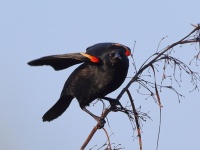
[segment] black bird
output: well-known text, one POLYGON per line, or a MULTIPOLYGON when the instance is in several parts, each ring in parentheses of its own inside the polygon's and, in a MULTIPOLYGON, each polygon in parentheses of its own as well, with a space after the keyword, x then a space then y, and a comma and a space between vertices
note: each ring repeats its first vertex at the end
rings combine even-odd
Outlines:
POLYGON ((107 100, 111 102, 115 102, 116 100, 106 97, 105 96, 110 93, 119 88, 124 81, 127 75, 129 64, 128 56, 130 55, 130 48, 121 44, 115 43, 99 43, 87 48, 85 53, 73 53, 58 55, 47 56, 28 62, 29 65, 34 66, 51 65, 56 71, 60 70, 65 69, 76 64, 83 63, 73 71, 66 81, 63 89, 60 96, 59 100, 45 113, 43 117, 43 121, 51 121, 55 119, 61 115, 68 107, 73 99, 75 98, 77 99, 82 110, 83 110, 89 114, 103 126, 105 121, 99 117, 95 115, 85 108, 93 101, 98 98, 107 100))

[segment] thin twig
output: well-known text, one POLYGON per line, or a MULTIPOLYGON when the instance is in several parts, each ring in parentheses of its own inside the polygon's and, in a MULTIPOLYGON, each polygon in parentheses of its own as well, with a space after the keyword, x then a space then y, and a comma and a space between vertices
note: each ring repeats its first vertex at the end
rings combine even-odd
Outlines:
POLYGON ((126 91, 129 97, 130 102, 132 107, 135 119, 137 131, 138 133, 138 138, 139 142, 140 150, 142 150, 142 140, 140 128, 139 121, 138 117, 139 118, 138 114, 133 101, 130 91, 127 89, 126 91))
POLYGON ((158 150, 159 143, 160 133, 161 129, 161 125, 162 119, 161 121, 162 117, 161 113, 162 111, 160 107, 160 112, 159 125, 158 136, 157 141, 156 150, 158 150))
POLYGON ((109 136, 105 128, 102 128, 106 134, 107 139, 108 143, 108 149, 111 150, 112 150, 112 149, 109 136))

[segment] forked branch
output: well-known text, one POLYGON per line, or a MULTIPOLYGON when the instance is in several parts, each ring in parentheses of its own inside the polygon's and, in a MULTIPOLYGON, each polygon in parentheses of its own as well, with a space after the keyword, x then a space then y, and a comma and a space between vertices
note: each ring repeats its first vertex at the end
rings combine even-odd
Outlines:
MULTIPOLYGON (((144 82, 146 81, 141 78, 141 76, 146 69, 151 68, 153 69, 154 76, 155 78, 155 75, 154 64, 160 62, 158 61, 165 60, 165 64, 164 68, 167 64, 168 63, 173 62, 174 70, 176 69, 176 65, 180 70, 183 70, 188 74, 191 76, 192 83, 194 84, 195 88, 199 88, 197 86, 197 81, 199 81, 200 77, 198 73, 193 72, 190 68, 181 61, 171 56, 167 53, 173 49, 178 45, 186 44, 191 43, 200 43, 200 25, 196 26, 195 25, 195 29, 193 29, 190 33, 180 40, 168 46, 162 50, 160 51, 157 50, 157 52, 151 56, 143 63, 139 69, 140 70, 136 70, 136 74, 133 76, 125 87, 119 94, 116 99, 116 100, 120 100, 124 93, 127 92, 130 100, 133 102, 132 97, 128 89, 135 82, 142 83, 142 86, 149 90, 152 94, 155 93, 156 96, 155 96, 158 101, 158 103, 161 109, 160 95, 158 93, 158 87, 162 87, 170 89, 174 91, 179 95, 180 95, 172 86, 168 86, 158 85, 156 82, 156 78, 154 83, 148 82, 147 81, 145 86, 144 82), (155 89, 155 92, 153 92, 148 88, 148 84, 149 85, 155 89)), ((133 103, 132 104, 131 103, 133 112, 135 117, 136 126, 138 133, 139 140, 140 150, 142 150, 142 142, 140 129, 139 118, 137 112, 133 103)), ((98 122, 95 127, 92 130, 84 143, 81 148, 81 150, 85 148, 96 132, 98 128, 98 122)), ((104 118, 114 109, 110 106, 104 110, 100 118, 104 118)), ((116 108, 115 112, 116 111, 120 111, 125 112, 128 116, 130 111, 127 110, 123 108, 116 108)), ((200 52, 199 51, 195 57, 198 61, 200 52)), ((162 77, 165 78, 165 76, 162 77)))

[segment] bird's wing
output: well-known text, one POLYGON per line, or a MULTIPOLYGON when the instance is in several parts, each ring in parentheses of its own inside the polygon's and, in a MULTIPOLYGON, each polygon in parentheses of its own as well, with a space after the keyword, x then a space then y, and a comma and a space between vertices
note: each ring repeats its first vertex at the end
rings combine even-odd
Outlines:
POLYGON ((84 53, 70 53, 68 54, 54 55, 42 57, 43 58, 36 59, 29 62, 27 63, 32 66, 36 66, 49 65, 55 69, 56 71, 65 69, 76 64, 78 64, 84 62, 99 63, 100 61, 101 60, 97 57, 84 53))

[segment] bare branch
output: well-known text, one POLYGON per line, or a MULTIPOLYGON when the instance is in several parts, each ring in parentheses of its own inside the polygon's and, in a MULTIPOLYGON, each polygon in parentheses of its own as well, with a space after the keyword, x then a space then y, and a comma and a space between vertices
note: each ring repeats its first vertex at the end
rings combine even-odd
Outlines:
MULTIPOLYGON (((144 87, 146 89, 150 92, 150 96, 151 96, 155 99, 156 97, 161 111, 161 104, 160 97, 158 89, 158 87, 163 88, 167 88, 174 91, 178 96, 178 98, 183 95, 178 93, 176 89, 171 86, 164 86, 162 85, 164 80, 168 77, 170 77, 172 83, 172 79, 171 76, 167 76, 165 71, 166 71, 167 66, 169 66, 174 69, 173 76, 173 77, 177 84, 180 86, 179 82, 176 78, 176 70, 178 69, 180 72, 180 81, 181 83, 181 79, 182 71, 186 72, 187 74, 191 76, 191 81, 195 88, 192 90, 199 90, 197 85, 200 80, 200 76, 198 72, 193 72, 187 65, 178 59, 171 56, 170 57, 171 53, 177 45, 181 45, 191 43, 200 43, 200 27, 199 25, 194 28, 190 33, 180 40, 174 43, 159 51, 158 51, 160 44, 164 38, 161 40, 158 46, 156 53, 150 56, 141 66, 138 71, 137 69, 132 54, 131 56, 133 60, 133 65, 136 72, 136 73, 131 79, 125 87, 119 94, 116 99, 118 102, 126 91, 128 95, 131 103, 132 109, 132 111, 128 110, 125 108, 119 108, 117 107, 113 109, 113 108, 109 106, 109 107, 104 110, 101 116, 101 118, 105 118, 111 111, 120 111, 125 113, 130 117, 128 118, 133 120, 134 117, 136 123, 136 127, 138 132, 139 141, 140 145, 140 149, 142 149, 142 144, 140 128, 139 119, 140 118, 146 120, 142 117, 148 117, 146 113, 142 114, 143 116, 140 117, 138 112, 135 108, 132 97, 128 89, 134 82, 138 82, 140 86, 144 87), (159 62, 164 61, 163 71, 163 75, 160 86, 156 81, 156 73, 159 69, 155 67, 159 62), (150 68, 152 68, 154 75, 154 83, 149 81, 147 81, 141 78, 144 71, 150 68), (155 93, 153 92, 152 92, 151 88, 155 89, 155 93), (134 116, 133 118, 131 115, 132 113, 134 116)), ((96 132, 98 128, 98 123, 92 130, 84 143, 81 148, 81 150, 83 150, 87 145, 93 136, 96 132)), ((200 51, 198 51, 198 52, 191 61, 190 64, 191 64, 193 60, 199 61, 200 59, 199 60, 200 51)), ((160 135, 160 126, 159 128, 159 133, 160 135)), ((161 122, 161 117, 160 120, 161 122)))
POLYGON ((140 129, 139 121, 138 117, 139 119, 137 111, 134 104, 130 91, 127 89, 127 91, 126 91, 129 97, 129 99, 131 103, 132 108, 135 118, 136 125, 138 133, 139 144, 140 146, 140 150, 142 150, 142 139, 140 129))

